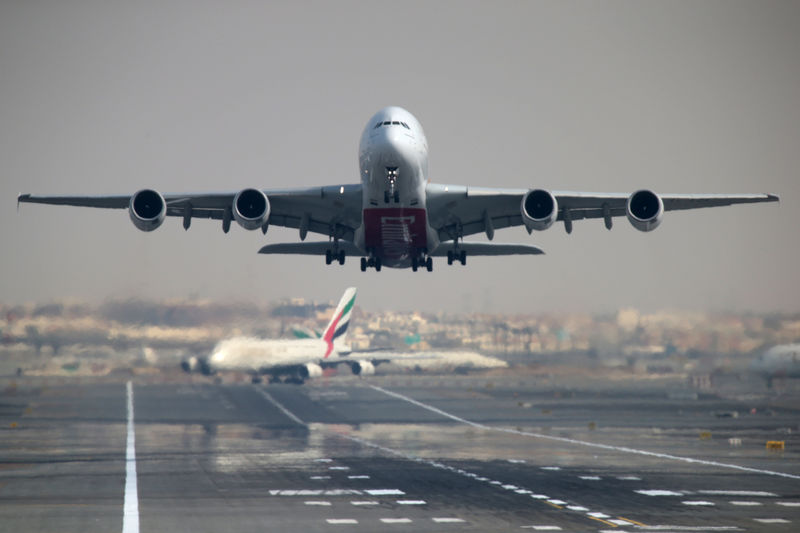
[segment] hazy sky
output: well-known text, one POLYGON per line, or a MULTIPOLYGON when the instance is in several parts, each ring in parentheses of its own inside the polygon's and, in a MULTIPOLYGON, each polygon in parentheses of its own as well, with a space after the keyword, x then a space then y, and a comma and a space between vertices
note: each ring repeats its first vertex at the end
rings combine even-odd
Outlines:
POLYGON ((348 284, 360 287, 358 303, 368 309, 536 312, 551 310, 602 311, 622 307, 800 311, 800 2, 334 2, 104 1, 0 2, 0 301, 125 297, 204 297, 259 301, 292 295, 334 301, 348 284), (262 244, 297 240, 297 231, 272 227, 266 236, 234 226, 225 236, 218 221, 196 220, 188 232, 173 218, 152 234, 136 231, 125 211, 29 205, 15 206, 17 193, 60 194, 131 193, 143 187, 179 192, 357 183, 357 141, 368 118, 386 104, 404 106, 421 120, 430 144, 430 175, 434 182, 628 193, 644 187, 660 192, 771 192, 781 195, 782 203, 669 213, 656 231, 641 234, 620 218, 609 233, 601 220, 577 222, 569 237, 561 224, 529 236, 522 227, 498 231, 494 241, 533 243, 545 249, 545 257, 473 258, 465 268, 437 260, 433 273, 386 269, 361 273, 356 260, 328 267, 322 258, 257 255, 262 244))

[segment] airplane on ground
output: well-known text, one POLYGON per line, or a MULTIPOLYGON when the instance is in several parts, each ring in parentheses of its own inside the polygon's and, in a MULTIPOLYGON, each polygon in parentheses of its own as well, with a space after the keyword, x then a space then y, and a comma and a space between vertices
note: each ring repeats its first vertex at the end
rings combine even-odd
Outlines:
POLYGON ((210 376, 222 372, 244 372, 252 375, 254 384, 260 382, 262 375, 269 375, 271 383, 282 382, 302 384, 306 379, 322 376, 324 369, 346 364, 356 376, 374 375, 377 364, 402 359, 425 359, 432 356, 416 354, 401 354, 383 355, 378 358, 371 356, 374 352, 353 352, 345 342, 357 291, 353 286, 345 291, 321 337, 286 339, 263 339, 239 336, 223 340, 217 344, 208 358, 192 357, 180 364, 183 370, 189 373, 195 372, 210 376))
POLYGON ((265 233, 270 225, 297 228, 301 242, 266 244, 258 252, 265 254, 325 255, 326 264, 344 264, 346 256, 361 257, 360 269, 388 267, 433 270, 432 257, 446 257, 448 264, 466 264, 468 256, 535 255, 545 253, 534 245, 463 241, 466 236, 484 233, 490 242, 498 229, 523 225, 528 232, 547 229, 560 220, 569 234, 575 220, 602 219, 609 230, 614 217, 625 216, 638 231, 651 231, 659 225, 665 211, 778 201, 778 196, 771 194, 659 194, 643 188, 630 194, 553 191, 541 188, 514 189, 435 184, 428 180, 428 144, 420 124, 411 113, 399 107, 385 107, 370 119, 361 137, 359 149, 360 183, 301 188, 271 189, 246 188, 235 192, 162 194, 152 189, 143 189, 131 195, 93 196, 39 196, 21 193, 17 202, 127 209, 134 226, 143 231, 156 230, 168 216, 180 217, 186 230, 194 217, 221 220, 224 233, 229 231, 232 219, 247 230, 261 229, 265 233), (308 231, 327 236, 327 241, 305 242, 308 231))
POLYGON ((772 388, 774 378, 800 378, 800 344, 785 344, 775 346, 765 351, 752 361, 749 367, 751 371, 762 375, 766 378, 768 388, 772 388))

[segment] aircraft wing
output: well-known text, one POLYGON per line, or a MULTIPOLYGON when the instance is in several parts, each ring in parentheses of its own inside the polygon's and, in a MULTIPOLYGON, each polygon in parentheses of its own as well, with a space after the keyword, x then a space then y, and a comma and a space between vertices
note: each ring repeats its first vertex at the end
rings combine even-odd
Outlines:
MULTIPOLYGON (((436 228, 442 241, 484 232, 491 236, 496 229, 523 225, 521 210, 522 200, 528 189, 507 189, 427 184, 428 209, 431 225, 436 228)), ((560 191, 551 191, 558 204, 558 220, 563 221, 568 218, 569 222, 584 219, 600 219, 626 216, 626 206, 630 194, 620 193, 599 193, 560 191)), ((665 194, 660 196, 665 211, 705 208, 741 204, 779 201, 779 197, 771 194, 665 194)))
MULTIPOLYGON (((279 243, 266 245, 261 248, 258 253, 265 254, 300 255, 319 255, 324 256, 331 248, 331 242, 327 241, 316 241, 314 242, 303 242, 279 243)), ((340 241, 338 245, 340 250, 344 250, 347 256, 354 257, 364 256, 363 252, 350 242, 344 241, 340 241)))
MULTIPOLYGON (((361 213, 362 193, 360 184, 351 184, 306 188, 261 190, 267 196, 270 206, 269 224, 283 227, 300 228, 305 218, 307 230, 329 236, 334 227, 340 239, 352 240, 354 230, 361 224, 361 213)), ((229 219, 234 198, 239 191, 213 193, 186 193, 162 195, 166 203, 166 215, 172 217, 206 218, 220 220, 229 219)), ((132 195, 75 196, 44 196, 20 194, 17 203, 30 203, 116 209, 128 209, 132 195)))

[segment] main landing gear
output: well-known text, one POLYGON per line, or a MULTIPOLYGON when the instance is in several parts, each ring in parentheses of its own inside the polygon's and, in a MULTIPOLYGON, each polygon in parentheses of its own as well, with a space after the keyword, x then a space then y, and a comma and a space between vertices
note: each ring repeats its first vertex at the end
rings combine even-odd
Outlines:
POLYGON ((362 256, 361 261, 360 267, 362 272, 366 271, 368 267, 374 267, 377 272, 380 272, 382 267, 381 259, 379 257, 371 256, 368 258, 362 256))
POLYGON ((344 265, 345 261, 345 250, 339 250, 338 253, 334 250, 327 249, 326 252, 326 265, 330 265, 334 261, 338 261, 339 265, 344 265))
POLYGON ((466 265, 466 250, 457 251, 459 250, 447 251, 447 259, 448 265, 452 265, 455 261, 459 261, 462 265, 466 265))
POLYGON ((418 256, 412 258, 412 271, 416 272, 420 267, 424 267, 428 272, 432 272, 433 268, 433 262, 431 257, 427 255, 427 250, 421 250, 418 256))

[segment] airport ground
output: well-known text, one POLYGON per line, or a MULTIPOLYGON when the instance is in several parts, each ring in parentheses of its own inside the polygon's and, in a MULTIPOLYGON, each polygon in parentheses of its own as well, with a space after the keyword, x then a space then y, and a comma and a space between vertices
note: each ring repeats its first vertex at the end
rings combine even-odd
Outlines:
POLYGON ((0 532, 177 531, 209 532, 282 531, 759 531, 781 533, 796 531, 800 523, 800 399, 794 382, 777 392, 736 380, 717 390, 694 391, 679 379, 622 379, 513 368, 484 374, 352 377, 336 376, 298 385, 254 385, 244 381, 215 384, 196 376, 118 373, 101 378, 0 377, 0 532), (766 449, 767 441, 783 442, 783 449, 766 449))

